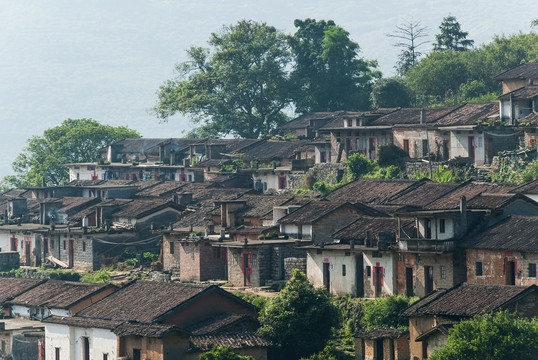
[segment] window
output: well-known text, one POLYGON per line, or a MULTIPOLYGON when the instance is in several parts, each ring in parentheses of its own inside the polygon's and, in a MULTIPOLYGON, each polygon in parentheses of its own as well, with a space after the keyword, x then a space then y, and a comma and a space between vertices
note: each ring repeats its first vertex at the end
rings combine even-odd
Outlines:
POLYGON ((369 276, 367 277, 371 276, 371 266, 366 266, 366 276, 369 276))
POLYGON ((342 266, 342 276, 346 276, 346 266, 344 263, 342 266))
POLYGON ((536 263, 529 263, 528 266, 528 277, 536 278, 536 263))
POLYGON ((85 253, 86 249, 86 243, 87 242, 83 241, 82 246, 83 249, 82 249, 85 253))
POLYGON ((55 349, 55 360, 60 360, 60 349, 61 348, 57 347, 55 349))
POLYGON ((445 233, 445 219, 439 219, 439 232, 441 233, 445 233))
POLYGON ((65 239, 63 242, 63 250, 66 250, 66 243, 67 243, 65 239))
POLYGON ((169 244, 170 250, 170 254, 174 254, 175 250, 174 246, 174 242, 170 241, 169 244))
POLYGON ((442 279, 446 279, 446 266, 441 265, 440 268, 440 278, 442 279))
POLYGON ((103 360, 108 360, 108 353, 103 353, 103 360))
POLYGON ((347 127, 352 127, 353 126, 352 123, 352 119, 347 119, 347 127))
POLYGON ((483 276, 483 265, 482 261, 475 261, 475 275, 478 276, 483 276))

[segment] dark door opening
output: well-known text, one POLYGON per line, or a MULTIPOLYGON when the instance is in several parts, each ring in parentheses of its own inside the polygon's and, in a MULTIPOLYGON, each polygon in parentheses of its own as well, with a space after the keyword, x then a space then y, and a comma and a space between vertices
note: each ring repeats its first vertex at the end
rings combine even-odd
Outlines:
POLYGON ((448 160, 449 158, 449 144, 448 140, 444 140, 443 143, 443 160, 448 160))
POLYGON ((375 359, 378 360, 382 360, 384 359, 383 348, 383 340, 382 338, 380 339, 376 339, 376 354, 375 359))
POLYGON ((243 254, 243 262, 244 282, 244 286, 249 286, 250 284, 251 265, 249 260, 249 254, 243 254))
POLYGON ((330 264, 328 263, 323 263, 323 284, 327 290, 328 291, 330 292, 330 264))
POLYGON ((426 219, 425 222, 425 238, 430 239, 432 238, 432 232, 431 219, 426 219))
POLYGON ((433 267, 431 266, 424 266, 425 282, 425 296, 433 291, 433 267))
POLYGON ((428 357, 428 353, 427 348, 428 350, 428 344, 427 340, 423 340, 422 343, 422 355, 423 359, 426 359, 428 357))
POLYGON ((68 267, 72 268, 74 267, 74 259, 75 247, 75 243, 73 239, 70 239, 68 243, 69 243, 68 253, 69 261, 68 267))
POLYGON ((515 266, 515 261, 511 260, 506 262, 505 271, 505 280, 506 285, 515 285, 515 273, 516 269, 515 266))
POLYGON ((429 154, 429 149, 428 140, 424 139, 422 141, 422 153, 423 157, 427 157, 429 154))
POLYGON ((475 158, 475 141, 473 136, 469 136, 468 139, 468 147, 469 157, 472 162, 474 162, 475 158))
POLYGON ((30 266, 31 264, 31 240, 26 240, 25 243, 25 264, 26 266, 30 266))
POLYGON ((406 267, 405 277, 406 281, 406 296, 410 297, 413 296, 413 268, 411 267, 406 267))
POLYGON ((403 148, 406 154, 409 156, 410 150, 409 141, 408 139, 404 139, 403 142, 403 148))
POLYGON ((375 291, 375 296, 376 298, 381 296, 382 292, 382 276, 383 268, 378 266, 377 266, 375 268, 374 266, 374 271, 375 291))
POLYGON ((376 138, 370 138, 369 141, 369 156, 370 160, 375 160, 376 156, 376 146, 377 146, 376 142, 376 138))
POLYGON ((363 297, 364 295, 364 284, 363 257, 362 253, 360 254, 356 254, 355 257, 355 261, 356 269, 355 267, 356 295, 358 297, 363 297))
POLYGON ((83 360, 90 360, 90 355, 89 338, 87 337, 83 337, 83 360))
POLYGON ((14 237, 12 237, 11 240, 11 251, 18 251, 18 239, 14 237))
POLYGON ((139 349, 133 349, 133 360, 141 360, 141 350, 139 349))

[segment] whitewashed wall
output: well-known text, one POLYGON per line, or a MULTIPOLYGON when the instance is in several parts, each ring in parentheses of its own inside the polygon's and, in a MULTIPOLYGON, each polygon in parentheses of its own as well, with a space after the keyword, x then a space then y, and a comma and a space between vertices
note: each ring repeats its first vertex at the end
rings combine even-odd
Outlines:
POLYGON ((60 348, 60 360, 82 360, 83 342, 81 337, 88 337, 90 348, 90 359, 102 359, 104 354, 108 354, 108 359, 117 359, 117 338, 115 334, 108 330, 103 329, 70 327, 65 325, 51 324, 45 324, 45 332, 46 360, 55 360, 55 348, 60 348))

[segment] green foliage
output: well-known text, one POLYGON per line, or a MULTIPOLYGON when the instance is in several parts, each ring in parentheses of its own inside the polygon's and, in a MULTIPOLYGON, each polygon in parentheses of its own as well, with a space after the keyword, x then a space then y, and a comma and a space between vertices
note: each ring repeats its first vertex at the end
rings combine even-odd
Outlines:
POLYGON ((43 181, 48 185, 59 185, 67 183, 69 179, 68 169, 62 164, 78 162, 98 162, 100 155, 99 150, 108 144, 128 138, 140 138, 139 132, 122 126, 116 127, 101 124, 97 121, 90 119, 67 119, 60 125, 46 130, 42 136, 35 136, 28 140, 25 148, 16 158, 12 164, 13 169, 18 175, 3 178, 4 187, 6 183, 15 186, 41 186, 43 181))
POLYGON ((254 358, 250 356, 242 356, 234 353, 232 349, 228 347, 223 347, 217 346, 211 350, 200 355, 200 360, 254 360, 254 358))
POLYGON ((534 318, 530 320, 518 316, 505 311, 481 315, 469 320, 462 321, 450 330, 447 343, 431 355, 430 360, 457 360, 461 359, 472 360, 486 360, 509 359, 528 360, 535 359, 538 352, 538 319, 534 318))
MULTIPOLYGON (((44 269, 38 268, 37 271, 39 273, 46 273, 51 279, 71 281, 80 281, 80 274, 72 270, 54 269, 52 270, 48 269, 44 269)), ((18 277, 22 277, 22 269, 17 269, 15 276, 18 277)))
POLYGON ((340 348, 350 352, 354 352, 354 340, 356 332, 361 328, 361 320, 363 315, 363 311, 362 309, 364 300, 359 298, 353 298, 348 295, 346 296, 338 297, 336 296, 332 297, 332 303, 337 307, 339 315, 339 324, 333 338, 333 342, 340 348))
POLYGON ((260 315, 259 319, 261 326, 257 333, 270 339, 279 349, 282 353, 280 358, 298 358, 302 356, 308 356, 323 349, 331 334, 332 328, 337 325, 337 311, 335 307, 330 301, 330 296, 324 288, 314 288, 303 273, 296 270, 292 278, 287 283, 284 289, 267 303, 260 315))
POLYGON ((326 182, 320 181, 315 182, 313 186, 313 190, 320 193, 321 195, 325 195, 334 190, 346 184, 348 182, 344 180, 343 180, 342 181, 336 184, 332 185, 326 182))
POLYGON ((403 295, 393 295, 393 296, 377 298, 376 300, 366 301, 363 305, 363 311, 364 315, 362 319, 362 324, 367 330, 371 330, 380 328, 407 329, 408 327, 408 320, 406 317, 400 316, 400 312, 417 300, 419 298, 409 298, 403 295))
POLYGON ((362 177, 370 172, 375 169, 375 164, 364 156, 363 154, 357 153, 347 157, 346 164, 348 168, 348 172, 350 180, 354 180, 358 179, 362 177))
POLYGON ((293 85, 293 99, 298 113, 317 111, 357 110, 369 108, 369 94, 373 80, 380 77, 381 73, 376 70, 377 62, 363 59, 358 56, 359 50, 359 45, 350 39, 348 32, 331 21, 309 19, 297 20, 293 22, 298 31, 293 35, 287 37, 295 62, 291 77, 293 85))
POLYGON ((256 138, 261 134, 268 134, 288 119, 282 111, 290 103, 289 94, 289 82, 286 68, 292 57, 287 47, 285 35, 270 25, 242 19, 237 24, 223 27, 219 33, 212 33, 208 43, 211 48, 191 47, 187 52, 189 60, 176 66, 177 77, 164 83, 160 88, 157 104, 154 108, 154 114, 164 121, 176 113, 191 116, 195 124, 200 125, 196 130, 196 136, 209 137, 231 134, 235 136, 247 138, 256 138))
POLYGON ((369 178, 388 179, 394 179, 403 178, 405 174, 402 169, 401 167, 394 165, 389 165, 391 166, 383 167, 377 167, 376 170, 371 173, 366 175, 365 177, 369 178))
POLYGON ((386 108, 405 107, 409 107, 411 103, 410 93, 405 83, 400 78, 383 78, 376 81, 372 88, 370 96, 373 108, 386 108))
POLYGON ((441 51, 448 50, 453 51, 464 51, 473 46, 474 40, 467 39, 468 33, 461 30, 461 26, 454 16, 448 15, 450 16, 445 17, 439 27, 440 33, 435 36, 434 51, 441 51))
POLYGON ((453 168, 446 166, 448 167, 441 167, 436 170, 432 171, 431 176, 428 171, 422 172, 423 171, 418 171, 414 174, 413 178, 419 180, 423 178, 428 178, 435 182, 461 182, 467 180, 466 175, 459 169, 453 168))
POLYGON ((88 271, 80 278, 80 282, 91 283, 110 283, 111 281, 111 275, 105 270, 100 270, 98 271, 88 271))
POLYGON ((241 291, 237 290, 232 294, 254 305, 260 309, 260 311, 262 311, 269 300, 270 299, 266 297, 253 294, 243 293, 241 291))
POLYGON ((330 342, 323 348, 323 350, 306 358, 301 358, 301 360, 352 360, 356 358, 353 355, 347 354, 343 351, 337 348, 334 343, 330 342))
POLYGON ((525 168, 522 173, 522 178, 523 182, 527 182, 532 181, 538 179, 538 159, 535 159, 535 160, 529 163, 525 168))
MULTIPOLYGON (((128 265, 133 265, 140 262, 141 256, 140 252, 135 252, 129 249, 125 249, 123 253, 119 256, 119 261, 124 263, 128 265)), ((160 256, 158 252, 142 252, 142 261, 147 264, 158 260, 160 256)))
POLYGON ((384 167, 388 166, 393 165, 402 169, 405 167, 405 160, 408 156, 404 150, 393 144, 379 146, 376 151, 377 155, 377 162, 379 166, 384 167))

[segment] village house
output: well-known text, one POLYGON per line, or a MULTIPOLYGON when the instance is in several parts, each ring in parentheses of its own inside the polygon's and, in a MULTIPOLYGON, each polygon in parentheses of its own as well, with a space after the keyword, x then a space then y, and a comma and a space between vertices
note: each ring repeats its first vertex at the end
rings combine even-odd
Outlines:
POLYGON ((536 268, 538 261, 538 238, 536 234, 538 230, 538 216, 524 216, 512 215, 491 226, 480 233, 465 240, 460 246, 465 249, 467 276, 467 281, 471 283, 497 285, 501 284, 525 286, 538 285, 536 268))
POLYGON ((5 303, 10 306, 10 315, 17 317, 21 317, 33 319, 42 319, 52 315, 65 316, 63 317, 72 316, 82 309, 101 299, 115 291, 115 286, 110 284, 95 284, 54 280, 47 280, 13 298, 5 303))
POLYGON ((358 297, 372 298, 394 294, 395 273, 394 268, 395 259, 390 247, 396 240, 395 236, 398 223, 396 219, 387 217, 369 217, 365 216, 340 229, 332 235, 334 242, 326 244, 313 246, 306 246, 307 256, 307 277, 312 284, 318 287, 325 286, 329 292, 338 295, 344 295, 348 294, 358 297))
POLYGON ((448 289, 439 289, 422 298, 403 311, 403 315, 409 317, 410 349, 410 358, 419 360, 426 359, 436 350, 446 343, 448 336, 448 329, 455 324, 464 319, 468 319, 475 316, 500 310, 515 312, 518 316, 532 318, 538 315, 536 304, 538 300, 538 288, 535 284, 529 287, 462 283, 448 289))
POLYGON ((355 354, 357 360, 381 360, 385 359, 398 360, 410 360, 409 343, 409 331, 389 329, 376 329, 376 330, 360 332, 355 336, 355 354))
POLYGON ((304 114, 280 126, 278 129, 281 135, 286 136, 292 135, 302 139, 312 139, 318 136, 317 131, 343 112, 341 111, 334 112, 313 112, 304 114))
POLYGON ((86 308, 73 317, 52 316, 44 320, 46 331, 46 354, 50 354, 51 358, 61 360, 71 360, 97 358, 113 359, 123 357, 134 359, 159 359, 196 358, 202 345, 210 346, 226 341, 257 359, 266 359, 268 342, 256 336, 252 331, 258 311, 256 307, 215 286, 198 286, 190 284, 168 284, 137 281, 126 286, 98 302, 86 308), (249 341, 241 342, 241 334, 249 341), (210 343, 213 336, 216 343, 210 343))

